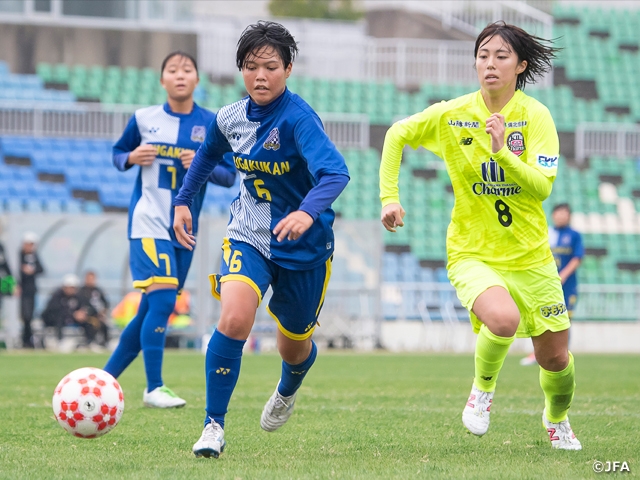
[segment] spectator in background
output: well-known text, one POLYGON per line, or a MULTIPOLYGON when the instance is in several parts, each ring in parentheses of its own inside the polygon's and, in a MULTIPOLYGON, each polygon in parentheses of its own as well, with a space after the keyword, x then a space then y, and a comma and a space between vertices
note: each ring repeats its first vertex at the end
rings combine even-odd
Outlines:
POLYGON ((80 289, 78 293, 82 307, 84 308, 87 314, 87 323, 85 326, 85 330, 89 346, 92 346, 96 340, 97 333, 101 333, 101 337, 98 344, 105 348, 109 340, 107 323, 107 315, 109 307, 109 303, 103 291, 97 285, 95 272, 91 271, 86 271, 85 276, 84 284, 80 289))
MULTIPOLYGON (((571 319, 577 302, 577 277, 576 273, 584 255, 584 249, 581 234, 570 227, 571 215, 570 205, 566 203, 561 203, 554 206, 552 214, 553 227, 549 229, 549 239, 551 248, 558 270, 563 289, 565 305, 571 319)), ((537 363, 534 352, 520 360, 521 366, 533 365, 537 363)))
POLYGON ((85 325, 87 318, 87 314, 86 310, 83 306, 78 295, 79 280, 77 276, 73 274, 68 274, 63 277, 62 286, 54 292, 47 303, 46 307, 42 314, 42 319, 46 326, 56 327, 58 341, 62 340, 62 330, 64 326, 85 325))
POLYGON ((15 280, 13 276, 7 261, 4 249, 4 247, 0 242, 0 317, 1 319, 2 307, 2 296, 11 296, 14 292, 15 284, 15 280))
POLYGON ((22 338, 23 348, 34 348, 31 326, 31 322, 33 318, 35 305, 35 297, 37 292, 36 281, 36 277, 44 272, 44 270, 37 254, 37 244, 38 238, 36 234, 32 232, 26 232, 23 236, 20 254, 20 270, 19 274, 20 298, 20 306, 21 316, 23 323, 23 329, 22 338))

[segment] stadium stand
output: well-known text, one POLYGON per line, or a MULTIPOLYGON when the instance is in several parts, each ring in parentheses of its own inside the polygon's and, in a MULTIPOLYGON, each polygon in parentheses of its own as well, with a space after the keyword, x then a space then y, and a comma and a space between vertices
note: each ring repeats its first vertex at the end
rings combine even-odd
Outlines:
MULTIPOLYGON (((549 107, 560 132, 572 133, 580 122, 634 123, 640 120, 640 90, 634 87, 640 72, 640 12, 559 5, 554 6, 554 36, 562 49, 555 64, 555 87, 526 90, 549 107)), ((118 174, 110 165, 110 142, 99 140, 48 139, 5 137, 1 139, 0 187, 0 203, 6 211, 27 210, 31 211, 126 210, 134 176, 118 174)), ((588 168, 577 168, 566 158, 550 199, 544 204, 548 212, 555 203, 569 201, 585 234, 584 238, 588 254, 579 273, 582 283, 632 283, 640 281, 639 240, 636 212, 640 212, 640 175, 636 158, 617 160, 604 157, 591 157, 588 168)), ((404 161, 410 167, 401 169, 400 184, 408 210, 407 225, 396 234, 385 234, 384 280, 398 282, 447 281, 444 271, 446 230, 454 198, 442 162, 427 151, 407 151, 404 161)), ((165 96, 155 69, 145 69, 39 63, 35 75, 12 75, 0 61, 0 95, 4 98, 49 101, 53 98, 114 104, 143 105, 164 102, 165 96)), ((388 125, 398 118, 421 110, 435 102, 475 91, 476 85, 424 84, 415 92, 400 91, 392 82, 363 82, 293 76, 288 81, 289 88, 303 96, 320 113, 366 113, 372 125, 388 125)), ((378 219, 378 150, 344 150, 353 180, 333 207, 344 219, 378 219)), ((202 74, 195 101, 214 110, 246 94, 240 76, 231 83, 215 84, 202 74)), ((224 212, 235 191, 209 187, 206 208, 211 212, 224 212)))

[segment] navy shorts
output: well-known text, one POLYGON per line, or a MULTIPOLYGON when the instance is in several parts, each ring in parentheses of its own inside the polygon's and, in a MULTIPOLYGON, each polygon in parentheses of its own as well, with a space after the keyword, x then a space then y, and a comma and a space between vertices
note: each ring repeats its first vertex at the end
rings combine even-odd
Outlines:
POLYGON ((213 296, 220 300, 220 284, 230 281, 241 281, 252 287, 261 301, 269 286, 271 286, 273 293, 266 310, 276 322, 279 329, 285 336, 294 340, 305 340, 311 336, 315 328, 324 300, 331 273, 331 257, 323 265, 310 270, 292 270, 284 268, 263 256, 259 251, 249 244, 225 238, 222 249, 221 273, 210 275, 213 296))
POLYGON ((576 290, 573 290, 569 291, 563 291, 565 304, 569 315, 569 317, 571 317, 575 308, 577 301, 577 292, 576 290))
POLYGON ((163 283, 176 285, 179 290, 183 288, 193 256, 193 251, 175 247, 171 241, 148 238, 130 239, 130 267, 133 280, 133 287, 144 289, 153 283, 163 283))

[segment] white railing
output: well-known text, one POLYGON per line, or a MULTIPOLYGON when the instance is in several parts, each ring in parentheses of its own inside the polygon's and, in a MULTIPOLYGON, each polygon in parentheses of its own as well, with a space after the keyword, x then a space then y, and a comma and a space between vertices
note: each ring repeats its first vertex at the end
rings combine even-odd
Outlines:
MULTIPOLYGON (((452 285, 445 282, 384 282, 382 286, 382 307, 384 317, 388 320, 420 320, 427 323, 434 321, 455 322, 469 320, 469 315, 460 303, 452 285)), ((581 284, 578 289, 579 293, 577 307, 573 317, 573 321, 640 321, 640 285, 598 284, 581 284)))
POLYGON ((598 155, 621 158, 640 156, 640 126, 629 124, 595 123, 581 123, 576 127, 575 140, 575 150, 576 162, 580 164, 584 163, 587 158, 594 155, 598 155))
MULTIPOLYGON (((74 137, 116 139, 121 135, 136 106, 122 105, 104 106, 93 103, 70 103, 63 106, 54 104, 50 105, 35 104, 31 105, 13 102, 0 102, 0 135, 74 137)), ((327 133, 337 147, 364 149, 369 148, 369 120, 367 115, 328 113, 319 115, 323 121, 327 133)))
MULTIPOLYGON (((477 35, 484 26, 498 20, 503 20, 508 23, 521 26, 531 33, 547 38, 552 35, 553 16, 521 1, 504 1, 500 0, 482 1, 474 0, 454 1, 433 1, 393 0, 392 4, 394 8, 400 8, 411 11, 427 14, 440 20, 444 29, 455 28, 473 36, 477 35)), ((364 4, 370 8, 379 7, 381 3, 376 0, 365 0, 364 4)), ((391 1, 387 4, 391 7, 391 1)))
POLYGON ((473 67, 473 42, 407 39, 371 39, 367 49, 365 77, 374 80, 390 80, 399 87, 416 86, 422 83, 461 84, 477 84, 477 75, 473 67))

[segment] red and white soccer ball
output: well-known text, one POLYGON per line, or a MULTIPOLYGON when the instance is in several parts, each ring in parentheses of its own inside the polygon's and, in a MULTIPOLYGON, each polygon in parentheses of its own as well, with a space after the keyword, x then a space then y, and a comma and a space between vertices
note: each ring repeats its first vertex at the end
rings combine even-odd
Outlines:
POLYGON ((66 431, 80 438, 94 438, 104 435, 114 428, 122 417, 124 406, 124 399, 122 390, 116 379, 108 373, 100 369, 87 367, 72 371, 61 380, 55 389, 52 402, 54 414, 58 422, 66 431))

